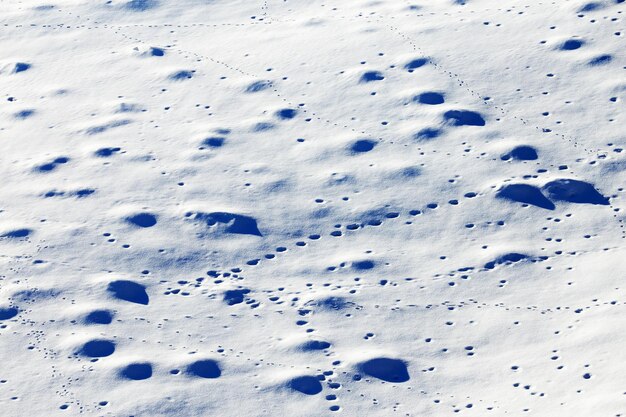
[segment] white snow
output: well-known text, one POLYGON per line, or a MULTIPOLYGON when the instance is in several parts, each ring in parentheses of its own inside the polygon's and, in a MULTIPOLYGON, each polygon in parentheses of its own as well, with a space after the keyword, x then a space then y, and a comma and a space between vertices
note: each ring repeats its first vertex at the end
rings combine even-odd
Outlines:
POLYGON ((626 54, 623 0, 580 1, 494 0, 381 1, 291 0, 0 0, 0 129, 2 176, 0 191, 0 415, 5 416, 394 416, 626 416, 626 261, 624 115, 626 54))

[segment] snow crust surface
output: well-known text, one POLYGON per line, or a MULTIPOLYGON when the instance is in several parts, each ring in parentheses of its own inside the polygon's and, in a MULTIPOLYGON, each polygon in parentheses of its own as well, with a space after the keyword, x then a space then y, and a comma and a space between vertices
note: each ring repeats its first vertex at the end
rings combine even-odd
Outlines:
POLYGON ((623 0, 574 1, 496 0, 379 1, 291 0, 0 0, 1 171, 0 204, 0 414, 4 416, 453 416, 626 416, 626 322, 625 133, 626 53, 623 0))

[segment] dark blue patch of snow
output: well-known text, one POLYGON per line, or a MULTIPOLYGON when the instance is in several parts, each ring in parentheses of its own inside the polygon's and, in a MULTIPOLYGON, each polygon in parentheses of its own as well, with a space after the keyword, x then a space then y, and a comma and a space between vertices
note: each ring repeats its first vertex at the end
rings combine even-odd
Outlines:
POLYGON ((442 130, 434 128, 424 128, 419 131, 414 135, 414 139, 418 140, 419 141, 424 140, 428 140, 433 139, 438 137, 442 134, 442 130))
POLYGON ((485 126, 485 121, 483 117, 478 113, 473 111, 465 110, 450 110, 445 112, 443 116, 445 121, 450 124, 454 126, 485 126))
POLYGON ((205 139, 204 139, 202 143, 205 146, 214 147, 212 148, 222 147, 224 144, 226 139, 223 137, 209 137, 205 139))
POLYGON ((12 307, 0 307, 0 320, 7 320, 11 319, 16 316, 19 312, 18 308, 12 307))
POLYGON ((546 198, 538 188, 534 186, 526 184, 511 184, 503 187, 497 192, 496 197, 532 205, 550 210, 555 210, 555 205, 547 198, 546 198))
POLYGON ((245 91, 248 93, 252 93, 262 91, 268 89, 272 85, 270 81, 264 80, 260 80, 262 81, 258 81, 254 82, 247 87, 245 91))
POLYGON ((306 342, 300 346, 300 349, 304 351, 315 351, 327 349, 331 346, 331 344, 325 341, 312 340, 306 342))
POLYGON ((377 144, 377 142, 372 140, 366 139, 361 139, 356 141, 350 145, 350 151, 353 153, 363 153, 368 152, 374 149, 374 148, 377 144))
POLYGON ((113 294, 113 296, 121 300, 128 301, 134 303, 145 305, 149 305, 149 297, 144 286, 136 282, 125 280, 119 280, 109 283, 107 290, 113 294))
POLYGON ((191 79, 193 76, 193 72, 188 70, 183 70, 170 74, 169 79, 175 81, 180 81, 188 79, 191 79))
POLYGON ((412 72, 416 69, 421 67, 427 64, 428 60, 424 58, 417 58, 405 64, 404 68, 410 72, 412 72))
POLYGON ((438 105, 444 103, 445 99, 443 94, 436 92, 426 92, 414 97, 413 100, 422 104, 434 105, 438 105))
POLYGON ((364 73, 361 77, 359 82, 362 83, 366 83, 375 81, 379 81, 384 79, 384 75, 379 71, 369 71, 364 73))
POLYGON ((583 40, 575 39, 569 39, 562 43, 559 49, 562 50, 568 51, 570 50, 574 50, 578 49, 583 46, 585 42, 583 40))
POLYGON ((375 262, 370 260, 363 260, 361 261, 357 261, 352 263, 352 268, 358 270, 366 270, 373 269, 375 265, 375 262))
POLYGON ((94 310, 88 314, 85 318, 85 324, 111 324, 113 317, 113 313, 108 310, 94 310))
POLYGON ((276 116, 281 119, 293 119, 296 115, 298 110, 287 108, 279 110, 276 112, 276 116))
POLYGON ((223 300, 226 304, 231 305, 239 304, 243 302, 246 294, 250 293, 250 289, 239 289, 235 290, 231 290, 225 291, 224 295, 223 300))
POLYGON ((604 54, 596 57, 590 60, 589 63, 590 66, 595 66, 604 65, 610 63, 613 59, 612 55, 608 54, 604 54))
POLYGON ((126 218, 126 221, 136 226, 143 228, 148 228, 153 226, 157 224, 157 219, 155 215, 148 213, 139 213, 126 218))
POLYGON ((34 116, 35 110, 33 109, 24 109, 26 110, 22 110, 14 114, 14 117, 18 119, 23 119, 21 120, 31 117, 33 114, 34 116))
POLYGON ((294 390, 307 395, 314 395, 319 394, 322 390, 322 386, 318 378, 311 376, 300 376, 290 380, 288 383, 288 387, 294 390))
POLYGON ((213 226, 219 223, 228 225, 225 229, 225 233, 242 234, 247 234, 257 236, 263 236, 257 226, 257 221, 253 218, 248 216, 225 212, 213 212, 211 213, 196 213, 196 219, 205 221, 208 226, 213 226))
POLYGON ((23 238, 27 237, 33 232, 31 229, 23 228, 22 229, 18 229, 6 232, 4 234, 0 235, 0 237, 5 238, 23 238))
POLYGON ((18 73, 26 71, 31 68, 31 64, 20 62, 19 62, 15 64, 13 71, 13 73, 18 73))
POLYGON ((126 379, 135 380, 144 380, 150 378, 152 375, 152 365, 149 363, 133 363, 135 364, 130 364, 125 367, 120 371, 120 375, 126 379))
POLYGON ((501 156, 501 160, 508 160, 512 159, 517 160, 537 160, 538 156, 537 151, 532 147, 526 145, 522 145, 514 148, 509 152, 501 156))
POLYGON ((406 364, 403 360, 387 358, 374 358, 359 364, 358 367, 359 371, 365 374, 382 380, 388 382, 399 383, 408 381, 410 378, 406 364))
POLYGON ((95 151, 94 155, 101 158, 108 157, 112 156, 114 153, 118 152, 122 149, 118 147, 110 147, 108 148, 102 148, 95 151))
POLYGON ((210 359, 206 359, 197 361, 191 364, 187 368, 187 373, 194 376, 213 379, 221 376, 221 370, 217 362, 210 359))
POLYGON ((484 268, 489 269, 494 269, 496 265, 506 264, 506 265, 519 262, 520 261, 529 258, 528 255, 517 253, 509 253, 502 255, 494 260, 489 262, 484 265, 484 268))
POLYGON ((544 185, 543 190, 549 198, 553 200, 584 204, 609 205, 609 200, 597 191, 592 184, 582 181, 570 179, 557 179, 544 185))
POLYGON ((78 353, 93 358, 104 357, 112 355, 115 351, 115 343, 111 341, 107 340, 93 340, 84 344, 78 353))

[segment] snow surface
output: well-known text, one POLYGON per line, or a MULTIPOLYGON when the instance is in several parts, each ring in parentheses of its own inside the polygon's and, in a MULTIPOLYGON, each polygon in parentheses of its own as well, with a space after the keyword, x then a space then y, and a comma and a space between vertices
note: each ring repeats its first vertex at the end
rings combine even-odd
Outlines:
POLYGON ((377 1, 295 0, 5 0, 0 2, 2 186, 0 190, 0 415, 5 416, 449 416, 626 416, 626 267, 624 114, 626 54, 623 0, 574 1, 498 0, 377 1))

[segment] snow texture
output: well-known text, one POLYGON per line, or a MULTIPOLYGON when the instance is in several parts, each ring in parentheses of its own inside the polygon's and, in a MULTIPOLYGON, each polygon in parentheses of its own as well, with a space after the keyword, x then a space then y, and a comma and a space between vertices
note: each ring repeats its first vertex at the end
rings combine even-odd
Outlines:
POLYGON ((417 416, 626 416, 626 322, 625 133, 626 53, 623 0, 322 0, 4 0, 0 2, 1 165, 0 210, 0 415, 9 417, 56 416, 417 416))

